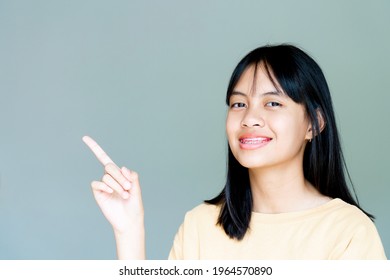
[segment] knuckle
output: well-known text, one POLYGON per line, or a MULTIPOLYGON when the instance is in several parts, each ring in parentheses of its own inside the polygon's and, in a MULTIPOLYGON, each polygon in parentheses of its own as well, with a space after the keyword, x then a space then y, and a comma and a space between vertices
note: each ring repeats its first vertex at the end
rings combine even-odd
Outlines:
POLYGON ((112 172, 114 169, 114 165, 113 163, 109 163, 104 166, 104 170, 108 173, 112 172))
POLYGON ((92 184, 91 185, 92 189, 98 189, 99 188, 101 184, 104 184, 102 182, 98 181, 94 181, 90 183, 92 184))
POLYGON ((110 180, 111 176, 108 174, 104 174, 102 178, 103 183, 104 182, 108 182, 110 180))

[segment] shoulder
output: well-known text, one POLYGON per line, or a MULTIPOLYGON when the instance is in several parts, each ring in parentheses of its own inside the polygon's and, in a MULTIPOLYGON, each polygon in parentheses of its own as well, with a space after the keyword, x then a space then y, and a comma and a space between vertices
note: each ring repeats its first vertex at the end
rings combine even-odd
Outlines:
POLYGON ((211 223, 215 224, 218 218, 220 210, 220 206, 206 203, 203 203, 195 207, 186 213, 185 218, 185 222, 206 223, 213 222, 211 223))
POLYGON ((342 259, 384 259, 386 258, 381 240, 375 225, 371 219, 361 210, 357 207, 345 202, 340 199, 336 199, 334 204, 330 211, 328 216, 332 223, 334 231, 338 233, 336 240, 338 241, 338 246, 335 247, 333 254, 333 258, 342 259))
POLYGON ((358 231, 365 231, 368 233, 376 233, 376 228, 373 222, 361 209, 338 198, 331 201, 323 210, 321 214, 321 218, 323 222, 327 222, 336 228, 339 228, 342 232, 352 234, 358 231))
POLYGON ((174 243, 170 252, 169 259, 198 259, 200 256, 200 244, 206 239, 210 239, 210 236, 217 235, 220 231, 216 225, 219 214, 219 207, 215 205, 203 203, 188 211, 185 215, 184 220, 179 229, 175 237, 174 243))
POLYGON ((198 215, 205 215, 203 214, 212 215, 219 214, 219 212, 220 206, 212 204, 207 203, 203 203, 199 205, 198 205, 186 213, 188 214, 197 216, 198 215))
POLYGON ((340 199, 337 198, 330 202, 330 206, 327 210, 329 217, 334 219, 340 222, 346 222, 344 224, 373 226, 373 223, 369 217, 360 209, 354 205, 352 205, 340 199))

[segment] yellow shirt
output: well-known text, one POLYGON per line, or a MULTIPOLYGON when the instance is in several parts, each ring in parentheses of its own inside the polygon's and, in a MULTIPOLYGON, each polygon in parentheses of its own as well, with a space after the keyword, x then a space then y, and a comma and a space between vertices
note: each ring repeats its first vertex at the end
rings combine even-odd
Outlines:
POLYGON ((239 241, 229 238, 225 233, 222 227, 216 225, 220 208, 214 205, 202 204, 188 212, 175 237, 174 243, 169 255, 169 259, 295 259, 387 259, 379 236, 375 226, 369 218, 358 208, 336 198, 318 207, 305 211, 277 214, 265 214, 252 212, 250 226, 243 240, 239 241))

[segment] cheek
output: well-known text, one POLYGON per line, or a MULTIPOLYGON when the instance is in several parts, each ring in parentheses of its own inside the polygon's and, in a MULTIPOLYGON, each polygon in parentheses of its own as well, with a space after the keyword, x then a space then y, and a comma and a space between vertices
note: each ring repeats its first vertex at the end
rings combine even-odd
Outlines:
POLYGON ((277 136, 284 136, 290 134, 293 129, 294 123, 290 117, 283 115, 279 116, 273 116, 272 118, 268 118, 267 123, 269 127, 276 135, 277 136))
POLYGON ((275 119, 272 120, 271 128, 280 136, 283 136, 284 139, 289 140, 297 140, 301 138, 301 136, 304 137, 307 129, 307 123, 304 119, 300 118, 296 118, 289 116, 291 117, 283 117, 275 119))
POLYGON ((234 122, 234 118, 229 114, 228 113, 226 120, 226 132, 228 136, 232 134, 234 131, 235 124, 234 122))
POLYGON ((226 119, 226 133, 229 144, 231 147, 234 143, 234 139, 235 141, 239 128, 240 130, 240 121, 236 118, 230 115, 228 115, 226 119))

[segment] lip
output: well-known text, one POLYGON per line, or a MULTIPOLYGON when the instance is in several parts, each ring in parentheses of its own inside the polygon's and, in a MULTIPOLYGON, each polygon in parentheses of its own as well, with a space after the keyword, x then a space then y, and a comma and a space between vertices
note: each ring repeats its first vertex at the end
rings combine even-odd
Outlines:
POLYGON ((241 149, 246 150, 252 150, 261 148, 267 145, 272 139, 272 138, 266 136, 250 134, 246 134, 239 137, 239 145, 241 149))

